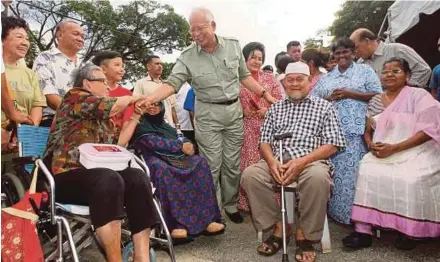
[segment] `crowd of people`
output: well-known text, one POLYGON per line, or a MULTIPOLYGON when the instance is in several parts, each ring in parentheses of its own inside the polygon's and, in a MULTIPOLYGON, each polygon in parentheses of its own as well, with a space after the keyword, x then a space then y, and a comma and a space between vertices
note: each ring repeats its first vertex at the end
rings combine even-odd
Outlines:
POLYGON ((369 29, 360 28, 347 37, 337 39, 328 53, 315 49, 302 50, 300 42, 292 41, 275 57, 276 73, 271 66, 263 67, 266 57, 265 46, 258 42, 247 43, 242 49, 236 38, 217 36, 214 16, 208 9, 195 8, 189 17, 190 33, 194 42, 181 53, 167 79, 161 79, 162 63, 159 56, 151 55, 144 60, 147 76, 136 83, 132 92, 120 85, 125 73, 123 57, 118 52, 105 50, 96 53, 90 61, 80 63, 78 54, 85 44, 83 27, 72 21, 63 21, 56 26, 56 47, 38 54, 31 71, 22 61, 29 49, 28 26, 25 20, 13 17, 2 17, 2 34, 4 73, 2 69, 2 146, 9 146, 11 122, 51 127, 45 157, 55 178, 57 202, 90 205, 91 220, 104 247, 108 261, 120 261, 121 220, 126 212, 133 237, 136 261, 148 261, 150 228, 158 222, 153 206, 150 180, 157 189, 156 193, 161 203, 167 225, 175 241, 187 241, 201 234, 216 235, 225 231, 222 209, 233 223, 243 223, 242 212, 250 212, 255 228, 261 231, 273 229, 272 235, 256 248, 259 254, 266 256, 274 255, 282 245, 282 228, 286 225, 288 236, 295 235, 297 242, 296 261, 316 261, 316 253, 313 244, 322 238, 324 221, 327 214, 338 223, 354 226, 355 232, 344 238, 343 245, 356 249, 372 245, 372 228, 385 228, 397 231, 396 246, 402 249, 413 249, 420 238, 440 237, 440 115, 438 67, 433 72, 423 59, 410 47, 402 44, 381 42, 369 29), (78 147, 84 143, 107 143, 130 147, 143 156, 151 172, 149 179, 133 167, 117 172, 106 168, 86 169, 80 164, 78 147), (288 185, 298 182, 299 202, 299 218, 296 232, 282 222, 278 196, 273 189, 274 184, 288 185), (284 152, 279 152, 278 142, 275 137, 288 132, 293 135, 282 141, 284 152), (430 81, 431 95, 426 89, 430 81))

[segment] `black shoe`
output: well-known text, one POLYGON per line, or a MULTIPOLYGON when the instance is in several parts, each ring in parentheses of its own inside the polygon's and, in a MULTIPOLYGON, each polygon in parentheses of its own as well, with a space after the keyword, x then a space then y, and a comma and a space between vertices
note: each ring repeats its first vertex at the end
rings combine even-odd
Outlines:
POLYGON ((410 250, 414 249, 417 245, 417 241, 412 239, 410 239, 405 236, 401 234, 397 234, 399 235, 396 237, 395 247, 401 250, 410 250))
POLYGON ((244 220, 242 216, 239 212, 231 213, 225 212, 227 216, 228 216, 231 221, 237 224, 242 223, 244 220))
POLYGON ((356 249, 371 247, 372 243, 372 236, 368 234, 359 233, 357 232, 353 232, 342 240, 344 246, 349 248, 356 249))

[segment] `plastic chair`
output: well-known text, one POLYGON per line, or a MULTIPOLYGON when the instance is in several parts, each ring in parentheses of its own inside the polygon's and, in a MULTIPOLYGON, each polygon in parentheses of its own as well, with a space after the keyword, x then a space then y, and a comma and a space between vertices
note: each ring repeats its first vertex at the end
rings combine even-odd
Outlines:
MULTIPOLYGON (((294 224, 296 217, 295 213, 297 200, 297 183, 295 182, 286 187, 285 185, 286 202, 287 220, 288 224, 294 224)), ((331 242, 327 216, 325 218, 323 236, 321 240, 322 253, 331 253, 331 242)), ((263 243, 263 231, 257 231, 257 238, 259 243, 263 243)))

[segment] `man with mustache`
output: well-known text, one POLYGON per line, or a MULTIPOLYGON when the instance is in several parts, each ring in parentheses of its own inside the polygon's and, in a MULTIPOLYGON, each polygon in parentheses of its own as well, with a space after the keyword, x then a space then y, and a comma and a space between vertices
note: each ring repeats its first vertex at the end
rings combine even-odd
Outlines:
MULTIPOLYGON (((273 196, 273 183, 288 185, 297 181, 300 198, 298 208, 300 216, 297 224, 296 241, 297 245, 296 256, 296 261, 316 261, 316 252, 312 244, 322 238, 328 200, 332 184, 330 164, 328 158, 340 150, 346 147, 346 142, 338 121, 338 117, 331 103, 321 98, 310 94, 310 71, 308 65, 302 62, 289 63, 285 71, 286 76, 282 81, 286 92, 287 98, 271 106, 268 111, 261 129, 260 144, 260 152, 263 159, 243 171, 241 183, 247 194, 254 224, 258 231, 264 231, 276 225, 272 235, 257 248, 258 253, 265 256, 274 255, 282 246, 282 222, 280 208, 273 196), (287 132, 292 133, 292 137, 283 140, 283 153, 280 157, 279 143, 274 137, 287 132), (283 156, 283 166, 278 160, 283 156)), ((290 237, 292 229, 286 224, 286 234, 290 237)))
POLYGON ((41 52, 34 62, 33 69, 40 78, 40 87, 43 93, 46 97, 48 106, 43 109, 43 118, 41 122, 41 126, 50 126, 54 117, 55 112, 59 106, 65 93, 72 87, 72 83, 71 74, 74 69, 78 68, 79 64, 77 53, 83 48, 84 42, 84 33, 80 25, 72 21, 62 21, 56 26, 55 37, 57 46, 47 51, 41 52))
POLYGON ((177 60, 171 74, 155 93, 147 97, 144 101, 146 105, 158 102, 179 91, 182 85, 190 78, 196 95, 195 110, 195 135, 199 148, 200 154, 206 158, 211 169, 217 189, 217 198, 220 208, 224 207, 226 213, 234 223, 243 223, 243 218, 237 209, 238 191, 240 176, 240 151, 243 139, 243 115, 240 103, 238 99, 240 83, 246 88, 264 98, 270 103, 274 103, 275 99, 252 78, 246 66, 239 42, 234 38, 218 36, 215 32, 216 26, 213 14, 205 8, 195 8, 189 17, 190 33, 194 41, 189 47, 185 49, 177 60))
MULTIPOLYGON (((146 58, 145 62, 145 66, 147 70, 148 75, 144 78, 140 79, 135 85, 133 92, 134 95, 150 95, 153 93, 161 86, 162 82, 161 76, 163 71, 163 67, 162 62, 159 56, 151 55, 146 58)), ((178 122, 176 109, 177 105, 176 95, 172 95, 164 100, 165 114, 165 119, 168 124, 174 127, 179 124, 178 122)))

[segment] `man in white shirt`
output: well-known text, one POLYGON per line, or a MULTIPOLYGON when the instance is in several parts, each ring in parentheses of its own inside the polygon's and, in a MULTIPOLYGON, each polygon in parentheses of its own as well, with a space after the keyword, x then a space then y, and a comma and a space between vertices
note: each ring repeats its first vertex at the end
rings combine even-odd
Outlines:
MULTIPOLYGON (((151 95, 162 85, 161 76, 163 69, 162 62, 159 56, 153 55, 149 55, 146 60, 146 65, 148 76, 140 80, 136 83, 133 91, 133 95, 151 95)), ((171 96, 164 100, 165 111, 165 115, 164 117, 167 123, 174 127, 178 122, 177 114, 175 108, 177 104, 176 97, 175 95, 171 95, 171 96)))
POLYGON ((47 51, 41 52, 35 60, 33 69, 40 79, 40 87, 46 97, 48 106, 43 111, 43 118, 40 125, 43 126, 50 126, 52 122, 55 112, 61 103, 62 98, 67 91, 72 88, 73 82, 71 78, 71 74, 74 69, 78 68, 79 64, 77 55, 84 45, 84 32, 80 25, 72 21, 62 21, 57 25, 55 34, 58 46, 47 51))

